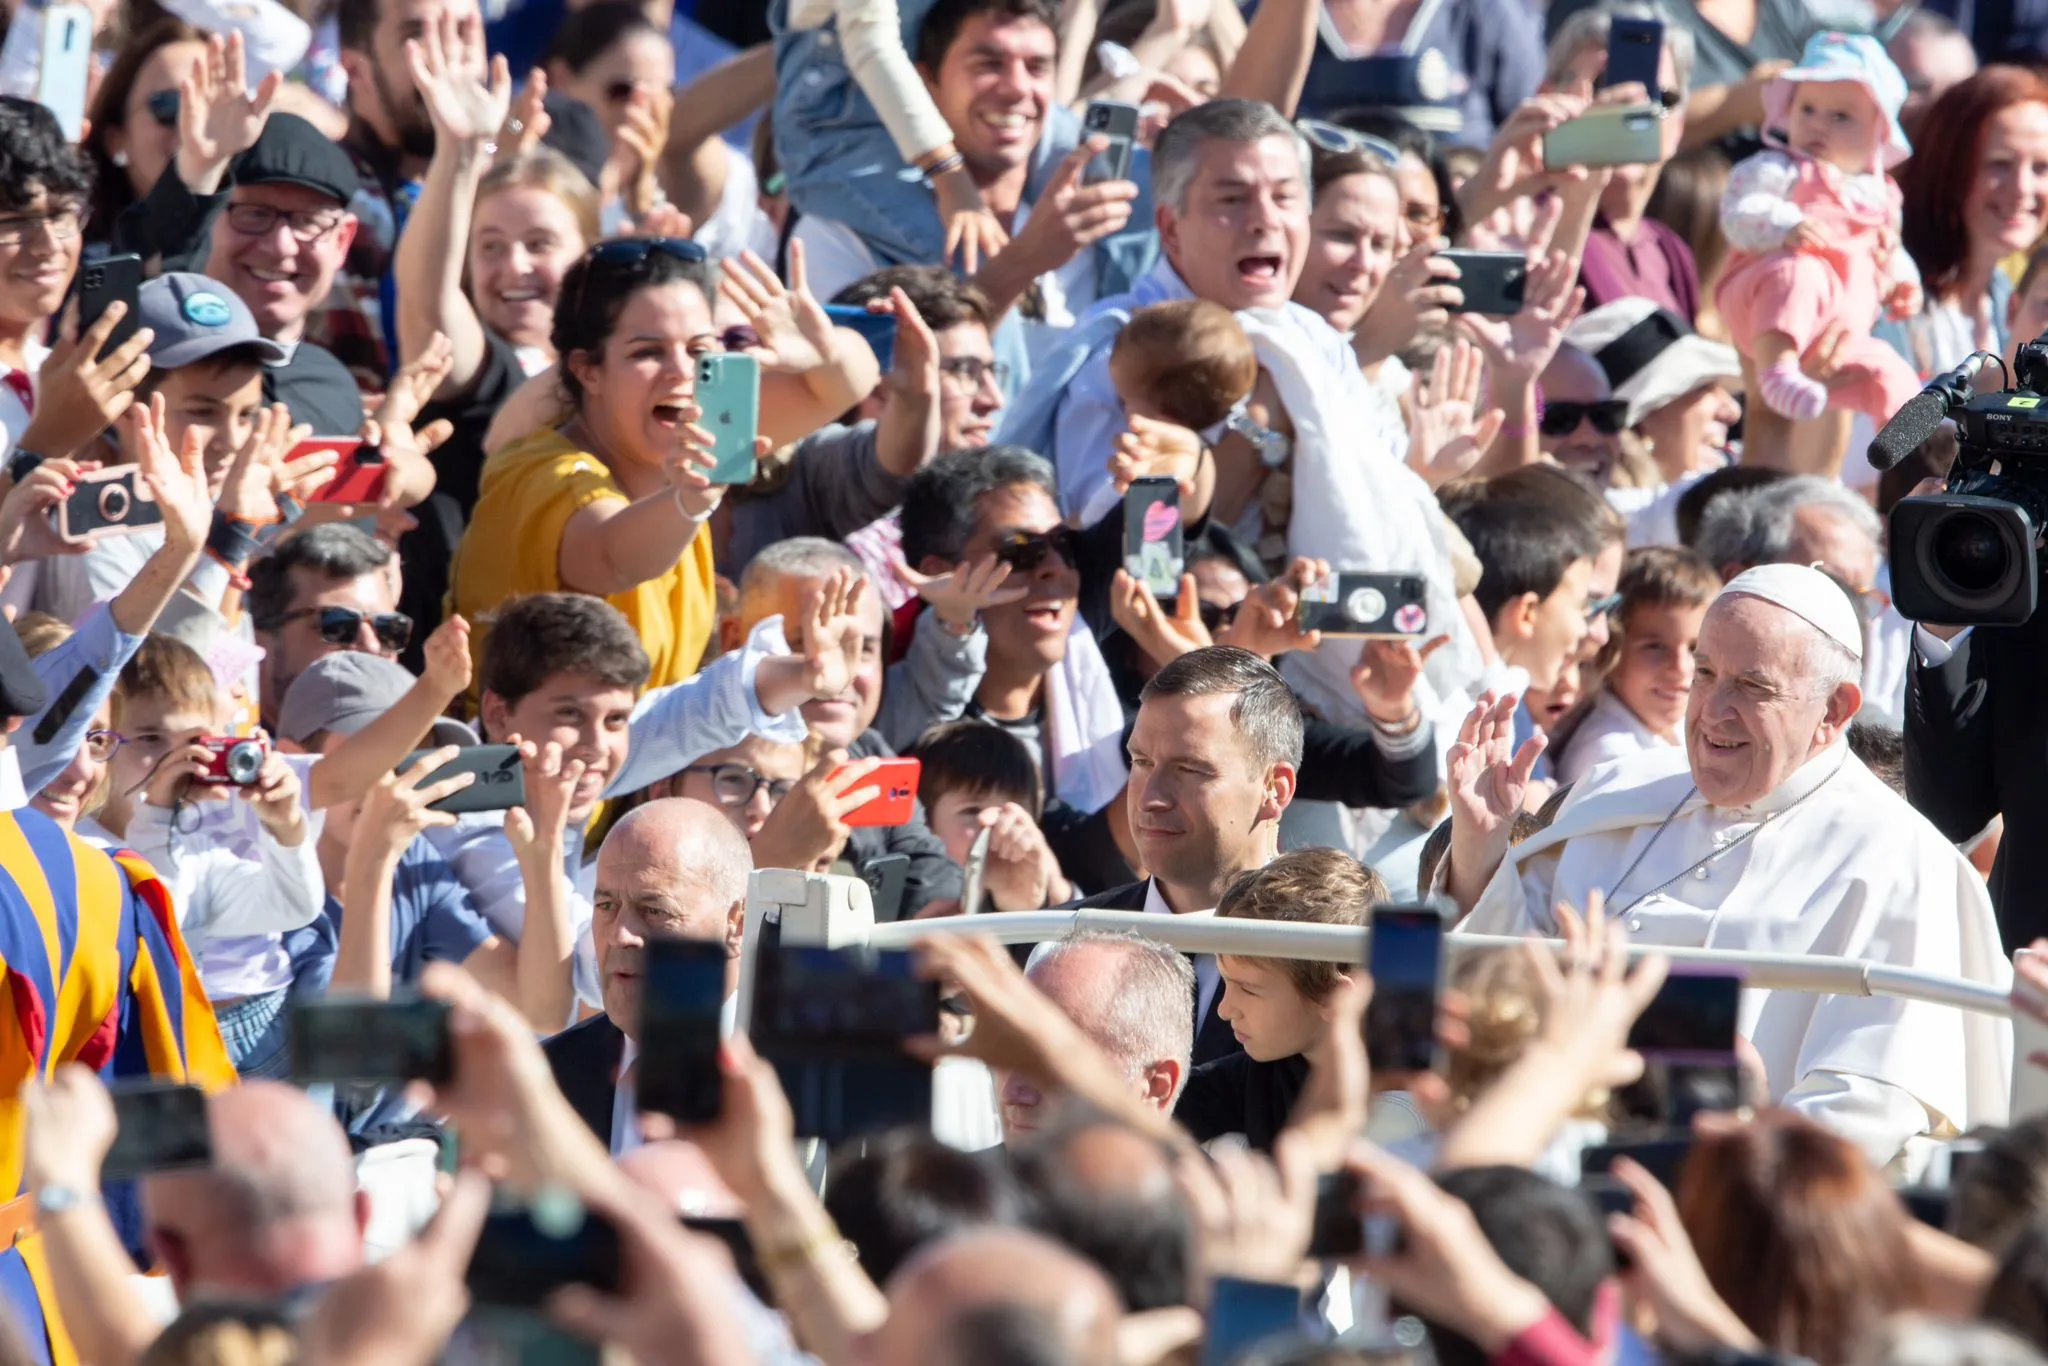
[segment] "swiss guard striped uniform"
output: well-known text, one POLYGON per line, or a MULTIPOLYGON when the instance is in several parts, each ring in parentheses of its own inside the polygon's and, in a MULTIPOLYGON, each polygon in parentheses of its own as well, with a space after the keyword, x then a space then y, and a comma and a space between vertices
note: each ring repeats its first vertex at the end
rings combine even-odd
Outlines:
POLYGON ((145 861, 126 852, 109 855, 73 837, 38 811, 24 809, 0 814, 0 958, 5 994, 0 997, 0 1185, 16 1197, 0 1206, 0 1291, 32 1359, 55 1366, 76 1366, 77 1359, 61 1323, 34 1227, 33 1197, 22 1193, 23 1143, 22 1085, 32 1077, 47 1078, 60 1063, 79 1062, 108 1079, 147 1078, 195 1083, 211 1091, 230 1085, 236 1077, 196 968, 180 933, 169 890, 145 861))

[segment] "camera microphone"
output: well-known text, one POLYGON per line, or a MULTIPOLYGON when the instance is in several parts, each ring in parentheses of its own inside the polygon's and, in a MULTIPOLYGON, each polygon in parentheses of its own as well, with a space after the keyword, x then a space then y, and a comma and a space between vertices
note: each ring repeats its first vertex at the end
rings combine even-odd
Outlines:
POLYGON ((1993 353, 1979 351, 1969 356, 1962 364, 1928 382, 1918 395, 1904 403, 1868 446, 1867 459, 1874 469, 1885 472, 1896 466, 1936 432, 1950 415, 1974 396, 1974 379, 1985 367, 1999 359, 1993 353))

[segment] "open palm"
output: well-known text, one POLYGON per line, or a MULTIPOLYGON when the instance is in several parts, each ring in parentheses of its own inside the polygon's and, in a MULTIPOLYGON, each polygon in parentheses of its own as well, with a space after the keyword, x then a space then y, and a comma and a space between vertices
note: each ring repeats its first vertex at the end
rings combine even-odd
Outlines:
POLYGON ((1496 699, 1491 693, 1483 695, 1461 726, 1458 741, 1451 747, 1445 763, 1454 828, 1461 826, 1472 836, 1492 838, 1511 828, 1515 815, 1522 810, 1533 768, 1545 745, 1540 733, 1516 748, 1514 742, 1514 721, 1518 700, 1513 694, 1496 699))
POLYGON ((428 24, 420 37, 407 41, 406 54, 411 76, 438 134, 463 141, 494 137, 505 123, 511 103, 511 80, 506 59, 501 55, 487 60, 480 33, 466 35, 454 12, 447 11, 437 24, 428 24))
POLYGON ((1433 489, 1467 473, 1476 465, 1500 429, 1504 416, 1499 410, 1480 411, 1483 368, 1477 348, 1462 340, 1438 350, 1429 377, 1416 388, 1411 417, 1408 463, 1433 489))
POLYGON ((254 145, 261 133, 283 79, 278 71, 267 74, 252 94, 248 88, 243 37, 236 31, 224 40, 217 36, 208 39, 206 52, 181 85, 178 120, 180 144, 191 153, 196 164, 223 163, 254 145))
POLYGON ((841 569, 814 590, 805 603, 802 631, 805 687, 817 698, 839 697, 851 685, 865 645, 858 611, 867 586, 867 580, 850 569, 841 569))

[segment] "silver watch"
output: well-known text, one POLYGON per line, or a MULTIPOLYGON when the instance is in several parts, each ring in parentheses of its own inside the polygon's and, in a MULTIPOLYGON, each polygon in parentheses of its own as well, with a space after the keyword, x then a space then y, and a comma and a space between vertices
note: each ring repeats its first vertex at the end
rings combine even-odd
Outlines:
POLYGON ((85 1191, 74 1187, 57 1184, 45 1184, 38 1188, 35 1195, 35 1206, 39 1217, 58 1215, 95 1202, 99 1199, 97 1191, 85 1191))

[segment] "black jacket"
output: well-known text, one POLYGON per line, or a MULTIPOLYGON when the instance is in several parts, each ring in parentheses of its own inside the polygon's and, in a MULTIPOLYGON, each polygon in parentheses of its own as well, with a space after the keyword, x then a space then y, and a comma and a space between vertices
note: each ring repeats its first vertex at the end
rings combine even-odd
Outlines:
POLYGON ((1950 840, 1960 842, 1975 836, 1997 815, 2003 814, 2006 826, 1989 884, 2007 954, 2048 932, 2048 906, 2039 893, 2048 875, 2048 766, 2048 706, 2043 705, 2039 681, 2048 657, 2048 610, 2018 628, 1976 628, 1956 644, 1951 658, 1941 666, 1910 668, 1905 736, 1907 798, 1950 840))
POLYGON ((1198 1143, 1231 1133, 1242 1134, 1253 1151, 1268 1152, 1286 1125, 1308 1077, 1309 1065, 1305 1056, 1298 1054, 1270 1062, 1260 1062, 1241 1051, 1195 1066, 1175 1108, 1174 1117, 1198 1143))
POLYGON ((625 1035, 602 1013, 546 1038, 541 1044, 555 1081, 578 1115, 607 1148, 611 1143, 617 1078, 623 1058, 625 1035))
MULTIPOLYGON (((1192 1066, 1198 1068, 1208 1062, 1242 1051, 1229 1024, 1216 1013, 1223 994, 1220 984, 1206 1014, 1197 1020, 1192 1061, 1192 1066)), ((1144 911, 1150 881, 1143 881, 1114 888, 1055 909, 1097 909, 1127 911, 1144 911)), ((1200 1010, 1199 989, 1193 1009, 1200 1010)), ((1197 955, 1188 955, 1192 963, 1197 955)))

